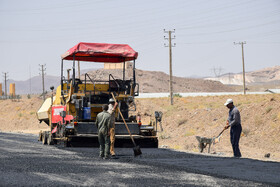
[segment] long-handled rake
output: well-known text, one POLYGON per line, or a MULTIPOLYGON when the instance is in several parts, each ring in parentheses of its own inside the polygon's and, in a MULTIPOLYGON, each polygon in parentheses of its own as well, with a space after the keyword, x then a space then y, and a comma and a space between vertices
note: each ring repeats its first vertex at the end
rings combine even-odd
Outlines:
MULTIPOLYGON (((141 150, 139 145, 136 145, 135 141, 134 140, 133 136, 132 136, 127 124, 126 123, 126 122, 120 110, 119 111, 119 112, 125 125, 127 130, 134 145, 133 149, 134 153, 134 156, 138 156, 142 154, 141 150)), ((114 100, 116 103, 116 101, 115 97, 113 93, 111 93, 114 100)))

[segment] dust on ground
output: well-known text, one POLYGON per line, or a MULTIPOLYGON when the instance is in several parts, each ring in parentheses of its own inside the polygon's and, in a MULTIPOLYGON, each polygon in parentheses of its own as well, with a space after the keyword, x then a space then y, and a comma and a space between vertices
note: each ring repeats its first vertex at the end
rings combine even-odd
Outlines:
MULTIPOLYGON (((195 136, 213 137, 218 135, 222 130, 227 119, 228 109, 223 105, 227 98, 231 98, 240 111, 243 130, 240 142, 240 147, 243 157, 265 160, 280 161, 280 141, 279 137, 280 129, 280 94, 268 94, 266 95, 213 96, 202 97, 186 97, 182 98, 178 97, 174 97, 174 105, 171 106, 169 98, 136 99, 137 110, 136 113, 141 113, 143 124, 149 123, 150 119, 154 119, 154 111, 163 111, 162 124, 164 131, 158 133, 159 139, 159 147, 166 147, 172 149, 198 153, 198 143, 195 136), (263 157, 266 153, 270 153, 270 158, 263 157)), ((0 131, 7 132, 16 132, 37 134, 41 130, 48 130, 48 126, 44 123, 40 124, 35 114, 42 104, 42 99, 37 97, 33 97, 30 99, 25 98, 18 100, 0 100, 0 131)), ((226 130, 222 136, 219 143, 215 144, 213 148, 211 148, 211 152, 222 156, 232 156, 232 151, 229 136, 229 130, 226 130)))

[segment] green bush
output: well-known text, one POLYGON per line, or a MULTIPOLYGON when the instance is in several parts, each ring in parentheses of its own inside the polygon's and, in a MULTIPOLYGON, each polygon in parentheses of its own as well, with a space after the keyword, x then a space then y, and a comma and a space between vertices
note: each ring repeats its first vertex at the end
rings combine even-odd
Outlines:
POLYGON ((266 108, 266 113, 269 113, 272 109, 272 107, 270 106, 266 108))
POLYGON ((175 93, 174 95, 173 93, 173 97, 177 97, 181 98, 182 97, 179 93, 175 93))

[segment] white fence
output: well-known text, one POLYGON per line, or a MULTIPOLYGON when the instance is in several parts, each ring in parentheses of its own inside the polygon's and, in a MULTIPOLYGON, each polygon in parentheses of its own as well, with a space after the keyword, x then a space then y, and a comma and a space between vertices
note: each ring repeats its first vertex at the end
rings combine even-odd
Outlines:
MULTIPOLYGON (((230 95, 243 95, 243 92, 215 92, 211 93, 173 93, 173 95, 176 94, 178 94, 183 97, 188 97, 205 96, 213 96, 230 95)), ((170 93, 139 93, 139 96, 136 98, 156 98, 169 97, 170 95, 170 93)), ((246 94, 271 94, 268 92, 246 92, 246 94)))

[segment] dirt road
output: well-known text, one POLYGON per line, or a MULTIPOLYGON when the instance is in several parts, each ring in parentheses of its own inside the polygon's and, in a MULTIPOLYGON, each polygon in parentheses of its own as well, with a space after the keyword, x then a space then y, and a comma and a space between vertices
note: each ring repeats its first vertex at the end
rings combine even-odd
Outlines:
POLYGON ((279 172, 280 174, 280 163, 274 162, 267 162, 249 159, 237 159, 225 157, 219 157, 160 149, 141 149, 144 154, 140 157, 134 158, 132 149, 116 148, 119 159, 109 160, 102 160, 98 159, 98 148, 67 148, 43 145, 37 140, 35 135, 23 134, 0 133, 0 186, 6 186, 10 185, 21 186, 62 186, 60 185, 88 186, 172 186, 176 185, 181 186, 267 186, 280 185, 279 172))

